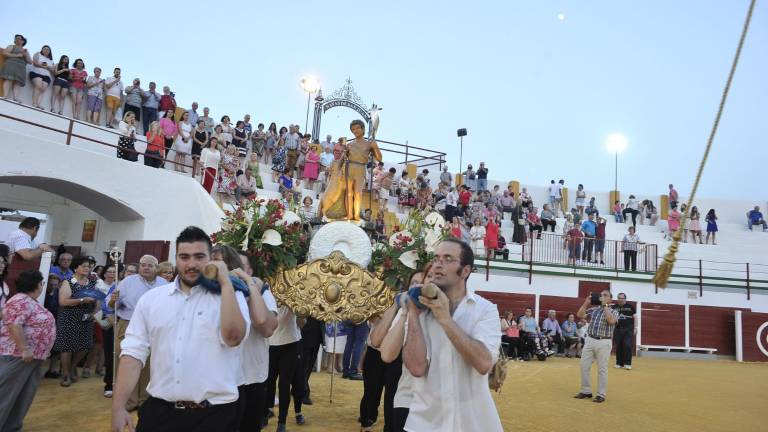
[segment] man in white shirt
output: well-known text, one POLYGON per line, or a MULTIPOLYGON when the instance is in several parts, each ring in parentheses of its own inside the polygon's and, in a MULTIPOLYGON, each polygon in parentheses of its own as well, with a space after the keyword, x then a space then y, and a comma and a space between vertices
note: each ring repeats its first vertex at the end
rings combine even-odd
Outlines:
POLYGON ((487 374, 491 371, 498 357, 501 340, 498 309, 494 304, 475 294, 473 289, 467 287, 466 282, 472 270, 474 256, 469 246, 457 239, 446 239, 437 246, 432 267, 433 283, 440 288, 435 299, 418 298, 427 309, 423 311, 409 301, 408 326, 403 353, 404 364, 415 378, 412 386, 413 398, 405 427, 405 431, 440 431, 485 432, 502 431, 501 423, 489 389, 487 374))
POLYGON ((211 245, 209 236, 198 227, 188 227, 181 232, 176 241, 176 265, 179 275, 174 282, 149 291, 139 300, 122 344, 122 352, 112 407, 112 432, 122 432, 126 426, 133 431, 133 421, 125 406, 129 395, 138 380, 141 368, 152 351, 150 384, 147 390, 151 397, 141 406, 136 431, 142 432, 201 431, 234 431, 238 429, 237 419, 238 380, 240 373, 240 343, 248 337, 251 323, 245 298, 242 293, 234 291, 226 265, 222 262, 213 262, 218 271, 217 280, 221 288, 221 294, 214 294, 198 284, 198 279, 210 261, 211 245))
POLYGON ((19 228, 9 233, 7 244, 9 248, 8 259, 9 264, 13 261, 14 254, 18 254, 23 260, 28 261, 37 259, 41 256, 43 252, 53 252, 52 248, 48 245, 44 243, 38 246, 34 241, 39 231, 40 225, 39 219, 32 217, 27 217, 20 222, 19 228))
POLYGON ((326 140, 323 142, 321 144, 324 152, 330 152, 333 150, 334 144, 332 141, 332 137, 330 134, 326 136, 326 140))
POLYGON ((106 97, 105 101, 107 114, 106 128, 113 128, 112 125, 116 111, 122 106, 122 102, 124 87, 120 77, 121 73, 121 68, 115 68, 113 77, 108 78, 105 80, 104 87, 106 91, 106 97))
POLYGON ((256 196, 256 189, 257 187, 256 178, 252 176, 250 169, 244 170, 246 171, 238 170, 236 181, 235 197, 237 202, 239 203, 243 197, 250 199, 256 196))

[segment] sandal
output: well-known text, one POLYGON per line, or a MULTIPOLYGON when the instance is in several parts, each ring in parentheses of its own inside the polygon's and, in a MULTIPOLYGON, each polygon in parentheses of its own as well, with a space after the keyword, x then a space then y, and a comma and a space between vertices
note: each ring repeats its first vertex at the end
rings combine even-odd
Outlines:
POLYGON ((72 382, 69 377, 63 377, 60 382, 60 386, 65 387, 69 387, 72 383, 72 382))

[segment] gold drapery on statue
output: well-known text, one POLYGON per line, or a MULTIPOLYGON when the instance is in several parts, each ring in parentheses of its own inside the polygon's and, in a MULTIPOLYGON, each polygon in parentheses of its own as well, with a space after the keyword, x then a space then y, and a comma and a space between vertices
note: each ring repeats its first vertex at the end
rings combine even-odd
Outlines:
POLYGON ((383 313, 394 302, 394 292, 372 273, 345 258, 341 252, 335 250, 327 257, 314 260, 289 270, 278 272, 270 282, 273 294, 279 302, 286 305, 298 316, 310 316, 325 322, 336 322, 349 320, 356 324, 360 324, 369 318, 383 313))

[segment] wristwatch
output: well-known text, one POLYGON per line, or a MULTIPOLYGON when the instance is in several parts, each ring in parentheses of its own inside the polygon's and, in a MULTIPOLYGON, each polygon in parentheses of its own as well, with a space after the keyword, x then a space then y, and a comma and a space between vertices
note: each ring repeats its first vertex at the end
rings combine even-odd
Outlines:
POLYGON ((82 304, 84 302, 84 298, 80 298, 80 303, 82 304))

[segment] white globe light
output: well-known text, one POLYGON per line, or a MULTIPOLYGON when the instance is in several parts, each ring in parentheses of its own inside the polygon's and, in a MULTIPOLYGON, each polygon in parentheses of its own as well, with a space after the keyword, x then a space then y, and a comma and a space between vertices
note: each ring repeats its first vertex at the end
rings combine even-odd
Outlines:
POLYGON ((320 86, 319 80, 317 78, 310 76, 302 78, 301 83, 304 90, 310 93, 312 93, 318 90, 320 86))
POLYGON ((607 136, 605 142, 607 148, 610 152, 615 153, 619 153, 626 149, 627 145, 627 138, 622 134, 618 133, 614 133, 607 136))
POLYGON ((565 15, 563 13, 559 13, 557 16, 558 20, 563 21, 565 20, 565 15))

